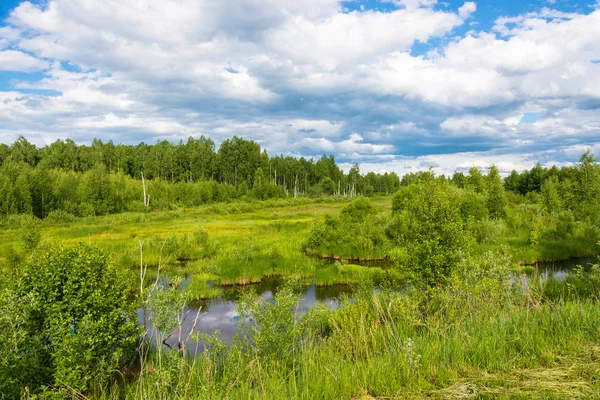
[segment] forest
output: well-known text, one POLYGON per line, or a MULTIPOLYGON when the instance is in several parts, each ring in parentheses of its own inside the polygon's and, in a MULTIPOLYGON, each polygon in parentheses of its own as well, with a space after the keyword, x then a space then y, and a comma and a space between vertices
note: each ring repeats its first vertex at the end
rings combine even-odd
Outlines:
POLYGON ((130 146, 94 141, 90 147, 63 140, 39 149, 23 138, 0 149, 0 399, 231 399, 524 398, 599 398, 600 392, 600 163, 589 150, 572 166, 546 168, 538 164, 531 169, 502 177, 496 166, 441 175, 432 170, 406 174, 361 174, 358 164, 344 174, 331 155, 315 160, 268 156, 257 143, 236 137, 223 142, 217 151, 212 140, 203 137, 185 142, 130 146))
POLYGON ((127 211, 162 210, 175 206, 195 206, 215 202, 229 202, 243 197, 261 200, 283 197, 349 195, 391 194, 400 186, 400 178, 394 173, 361 175, 357 164, 346 174, 338 167, 333 156, 323 156, 318 160, 280 156, 270 157, 256 142, 236 137, 224 141, 216 152, 214 141, 203 136, 198 139, 190 138, 175 144, 164 140, 152 146, 141 143, 137 146, 117 145, 94 139, 91 146, 77 145, 70 139, 58 141, 39 149, 22 136, 11 145, 0 144, 0 214, 31 213, 41 219, 56 211, 78 216, 88 216, 127 211), (142 176, 148 181, 147 193, 142 193, 142 176))

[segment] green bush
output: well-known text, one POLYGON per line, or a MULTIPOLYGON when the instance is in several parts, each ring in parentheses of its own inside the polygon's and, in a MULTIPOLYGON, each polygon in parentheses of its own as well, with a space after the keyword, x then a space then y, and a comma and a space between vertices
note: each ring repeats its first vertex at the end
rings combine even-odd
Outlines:
POLYGON ((8 344, 0 346, 0 359, 11 361, 0 365, 0 375, 11 378, 1 388, 8 398, 15 397, 26 388, 32 393, 51 387, 71 396, 100 388, 107 384, 120 365, 134 353, 137 328, 134 302, 130 297, 128 278, 124 273, 108 264, 106 256, 96 248, 84 245, 74 247, 59 247, 51 248, 24 265, 18 278, 11 289, 2 294, 0 305, 0 329, 5 337, 9 336, 8 344))
POLYGON ((415 284, 433 285, 444 284, 458 267, 471 245, 472 239, 464 228, 459 206, 454 190, 445 182, 438 180, 430 180, 418 186, 412 185, 406 188, 410 196, 400 196, 401 192, 394 199, 396 203, 396 222, 388 228, 388 233, 399 245, 405 249, 405 256, 401 266, 413 275, 415 284))
POLYGON ((72 214, 66 211, 60 210, 55 210, 53 211, 52 211, 46 216, 45 221, 47 221, 53 223, 67 223, 72 222, 76 220, 76 217, 72 214))
POLYGON ((504 232, 506 227, 503 221, 499 220, 484 219, 480 221, 471 223, 471 229, 477 242, 480 243, 494 243, 502 236, 504 232))
POLYGON ((343 208, 340 213, 341 217, 346 218, 355 223, 364 221, 367 216, 377 214, 377 209, 374 203, 370 200, 364 197, 360 197, 348 205, 343 208))
POLYGON ((489 214, 484 195, 478 194, 471 190, 463 190, 460 192, 459 201, 460 213, 464 223, 470 220, 480 221, 487 218, 489 214))
POLYGON ((41 240, 40 221, 39 219, 33 216, 29 215, 25 215, 21 218, 20 225, 20 229, 19 236, 25 250, 32 250, 36 248, 41 240))

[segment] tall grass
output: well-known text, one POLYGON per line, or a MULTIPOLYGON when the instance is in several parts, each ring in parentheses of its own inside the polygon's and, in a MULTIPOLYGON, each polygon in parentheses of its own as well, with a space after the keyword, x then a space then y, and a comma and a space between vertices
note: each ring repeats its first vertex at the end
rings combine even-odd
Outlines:
MULTIPOLYGON (((564 283, 579 288, 578 294, 550 289, 546 282, 521 290, 519 284, 504 279, 507 267, 474 271, 465 271, 465 275, 449 287, 424 290, 376 291, 365 283, 352 299, 346 298, 342 307, 332 310, 318 305, 300 318, 295 315, 298 298, 291 289, 280 290, 272 303, 249 295, 240 299, 241 331, 231 347, 225 346, 216 335, 202 337, 205 351, 191 358, 177 352, 148 352, 141 365, 142 372, 110 395, 128 398, 179 399, 263 398, 267 399, 412 398, 430 397, 439 398, 479 397, 502 398, 593 398, 600 395, 600 318, 600 305, 596 291, 586 291, 584 281, 564 283)), ((597 280, 597 270, 587 276, 597 280)))

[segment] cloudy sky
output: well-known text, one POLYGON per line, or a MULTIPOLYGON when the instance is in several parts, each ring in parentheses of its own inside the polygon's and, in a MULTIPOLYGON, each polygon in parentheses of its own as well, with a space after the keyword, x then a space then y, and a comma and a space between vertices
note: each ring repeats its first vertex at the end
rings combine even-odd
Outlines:
POLYGON ((330 152, 345 167, 360 162, 362 171, 395 171, 401 174, 433 165, 440 172, 496 163, 503 172, 531 167, 536 161, 546 164, 574 162, 589 146, 600 155, 600 1, 596 0, 457 0, 50 0, 38 1, 0 0, 0 142, 11 143, 21 134, 40 146, 64 137, 88 144, 94 137, 129 144, 179 139, 204 134, 219 142, 234 135, 258 141, 271 155, 316 156, 330 152))

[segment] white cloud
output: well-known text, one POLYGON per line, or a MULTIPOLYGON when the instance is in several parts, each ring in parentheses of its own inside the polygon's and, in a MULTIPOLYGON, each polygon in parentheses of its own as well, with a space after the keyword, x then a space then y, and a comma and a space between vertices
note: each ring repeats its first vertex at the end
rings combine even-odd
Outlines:
POLYGON ((299 145, 307 147, 314 151, 331 153, 336 152, 346 156, 350 155, 354 157, 365 154, 375 154, 390 153, 394 151, 394 147, 391 145, 384 145, 364 143, 362 136, 354 132, 347 140, 336 142, 331 141, 325 138, 307 138, 300 140, 299 145))
POLYGON ((49 65, 44 61, 19 51, 11 50, 0 51, 0 71, 11 71, 28 72, 41 71, 47 69, 49 65))
POLYGON ((9 14, 8 25, 0 27, 0 70, 44 73, 43 80, 12 81, 10 91, 0 93, 0 125, 14 132, 30 132, 34 140, 62 135, 88 139, 94 136, 133 141, 207 134, 219 141, 234 134, 257 140, 271 152, 293 154, 332 152, 349 160, 389 163, 394 152, 460 151, 466 145, 506 151, 512 147, 531 155, 537 145, 544 152, 563 138, 569 147, 596 143, 600 134, 600 9, 585 14, 543 9, 537 12, 497 19, 492 29, 458 35, 456 28, 478 15, 475 2, 466 2, 456 9, 433 0, 396 0, 387 12, 371 10, 345 12, 339 0, 141 0, 125 2, 118 0, 49 0, 45 6, 24 2, 9 14), (441 44, 424 55, 415 55, 414 43, 430 43, 437 38, 441 44), (529 124, 519 124, 524 112, 538 112, 538 120, 529 124), (38 88, 58 95, 39 94, 38 88))
POLYGON ((386 13, 373 11, 353 12, 348 14, 338 13, 322 21, 312 21, 301 15, 291 19, 282 27, 268 32, 267 45, 281 56, 291 60, 296 64, 308 64, 326 72, 357 61, 363 62, 368 58, 400 50, 407 50, 416 41, 424 42, 433 37, 442 35, 462 24, 463 20, 457 14, 416 7, 411 7, 386 13))
POLYGON ((465 2, 459 9, 459 16, 463 19, 467 19, 470 15, 476 11, 477 7, 475 2, 465 2))

